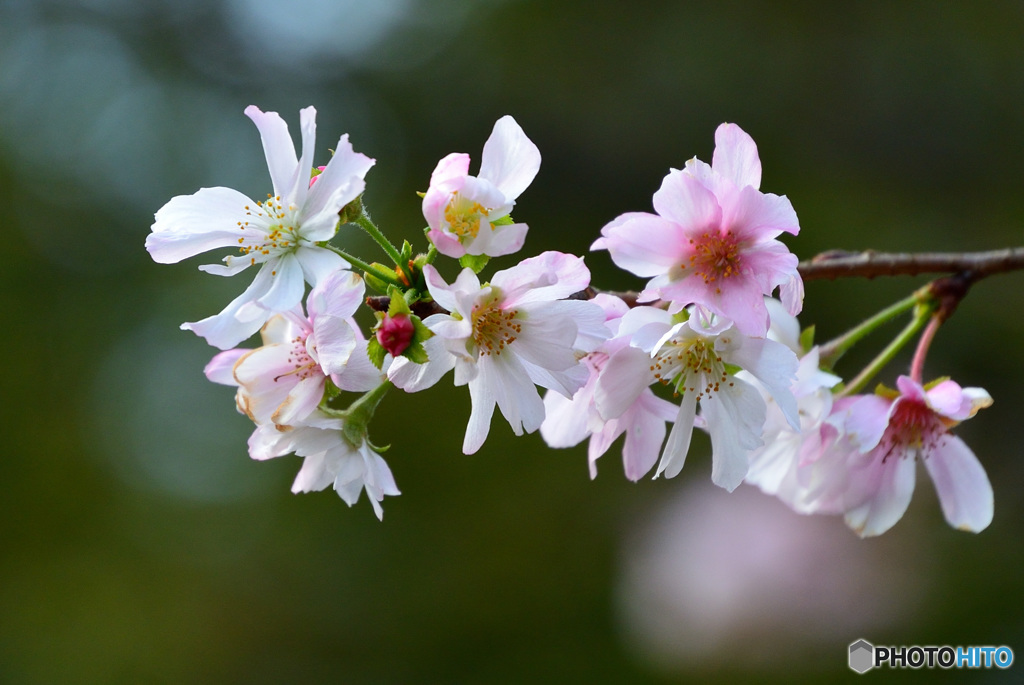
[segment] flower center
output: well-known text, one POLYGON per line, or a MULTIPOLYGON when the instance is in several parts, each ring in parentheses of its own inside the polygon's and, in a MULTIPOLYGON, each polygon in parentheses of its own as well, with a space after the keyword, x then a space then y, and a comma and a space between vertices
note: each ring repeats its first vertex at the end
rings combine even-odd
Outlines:
POLYGON ((516 340, 521 331, 521 322, 517 320, 518 310, 503 310, 493 301, 474 306, 471 315, 471 321, 473 328, 473 339, 477 346, 480 356, 500 355, 505 348, 516 340))
POLYGON ((904 398, 899 401, 883 436, 882 443, 887 449, 883 461, 895 452, 908 455, 919 454, 922 458, 927 456, 927 452, 940 444, 944 440, 947 430, 939 416, 922 402, 904 398))
POLYGON ((468 236, 474 238, 478 235, 482 222, 486 223, 493 229, 486 220, 488 209, 478 203, 474 202, 462 197, 460 193, 454 192, 445 209, 445 219, 453 233, 463 238, 468 236))
POLYGON ((301 381, 316 375, 321 375, 319 372, 319 364, 309 356, 306 345, 306 335, 298 335, 291 342, 292 346, 286 363, 293 368, 292 369, 274 378, 275 383, 284 376, 297 376, 297 379, 301 381))
MULTIPOLYGON (((740 274, 741 270, 740 250, 738 242, 730 230, 723 235, 717 232, 706 232, 697 239, 690 239, 689 243, 693 246, 693 253, 689 258, 689 264, 680 265, 684 269, 690 268, 698 276, 703 279, 706 285, 740 274)), ((720 288, 716 287, 716 292, 720 292, 720 288)))
POLYGON ((256 237, 251 231, 246 235, 238 239, 240 253, 250 258, 251 264, 263 262, 284 252, 296 250, 299 242, 298 229, 293 219, 296 209, 294 205, 284 206, 279 196, 268 195, 268 200, 256 203, 255 209, 248 204, 245 208, 249 220, 236 222, 241 230, 256 229, 260 235, 256 237))
POLYGON ((676 396, 687 392, 696 393, 697 401, 718 391, 723 383, 733 386, 722 359, 716 352, 713 340, 699 338, 688 340, 672 340, 662 346, 652 359, 650 370, 654 373, 655 379, 664 385, 674 385, 676 396))

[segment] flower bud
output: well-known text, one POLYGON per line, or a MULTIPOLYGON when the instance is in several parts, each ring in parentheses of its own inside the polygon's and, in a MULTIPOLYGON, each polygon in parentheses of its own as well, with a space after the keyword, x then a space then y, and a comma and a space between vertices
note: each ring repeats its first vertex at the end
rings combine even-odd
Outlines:
POLYGON ((376 339, 384 349, 394 357, 401 355, 409 346, 412 342, 415 334, 415 325, 408 314, 397 314, 393 316, 385 314, 376 331, 376 339))

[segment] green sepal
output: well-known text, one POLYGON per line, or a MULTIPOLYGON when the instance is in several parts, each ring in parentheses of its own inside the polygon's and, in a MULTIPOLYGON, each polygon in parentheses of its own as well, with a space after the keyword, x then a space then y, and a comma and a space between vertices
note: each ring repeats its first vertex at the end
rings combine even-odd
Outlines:
POLYGON ((801 331, 799 338, 799 344, 802 351, 805 354, 810 351, 814 344, 815 330, 815 325, 811 325, 801 331))
POLYGON ((367 344, 367 355, 371 363, 379 370, 381 369, 387 352, 384 347, 380 344, 375 335, 371 335, 367 344))
POLYGON ((339 212, 339 218, 341 224, 353 223, 363 214, 364 210, 362 202, 362 194, 343 207, 339 212))
POLYGON ((951 376, 941 376, 931 381, 923 386, 924 391, 928 391, 934 388, 938 385, 951 379, 951 376))
POLYGON ((724 363, 723 366, 728 375, 734 375, 738 372, 742 370, 742 367, 729 363, 724 363))
POLYGON ((875 394, 884 398, 894 400, 898 398, 901 394, 898 390, 890 388, 879 382, 875 390, 875 394))
POLYGON ((460 265, 464 268, 471 268, 475 274, 480 273, 487 264, 490 258, 488 255, 472 255, 466 254, 459 258, 460 265))
MULTIPOLYGON (((364 271, 364 280, 368 286, 379 292, 386 294, 394 286, 375 275, 372 271, 364 271)), ((393 269, 380 263, 374 262, 370 266, 384 273, 394 273, 393 269)))
POLYGON ((401 249, 400 254, 402 261, 400 266, 405 267, 409 262, 413 260, 413 248, 409 241, 405 240, 401 249))
POLYGON ((510 225, 515 223, 510 214, 508 214, 496 220, 489 222, 494 226, 499 226, 510 225))
POLYGON ((689 312, 685 308, 680 311, 672 315, 671 321, 673 325, 685 322, 689 320, 690 316, 689 312))
POLYGON ((400 314, 411 315, 412 313, 406 298, 407 293, 403 293, 398 287, 391 286, 388 291, 390 299, 387 315, 393 318, 400 314))
POLYGON ((382 446, 378 446, 369 440, 368 436, 366 436, 365 441, 368 446, 375 452, 379 454, 387 451, 391 448, 390 444, 382 446))
POLYGON ((407 358, 412 362, 418 364, 423 364, 430 360, 421 341, 414 339, 409 345, 401 354, 401 356, 407 358))

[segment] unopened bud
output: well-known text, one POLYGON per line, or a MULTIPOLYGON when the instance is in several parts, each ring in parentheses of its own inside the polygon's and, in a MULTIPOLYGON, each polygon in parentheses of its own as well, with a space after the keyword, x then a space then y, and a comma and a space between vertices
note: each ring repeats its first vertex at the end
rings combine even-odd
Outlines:
POLYGON ((384 349, 394 357, 401 355, 410 345, 415 334, 415 326, 409 315, 399 314, 393 317, 385 314, 376 331, 376 339, 384 349))

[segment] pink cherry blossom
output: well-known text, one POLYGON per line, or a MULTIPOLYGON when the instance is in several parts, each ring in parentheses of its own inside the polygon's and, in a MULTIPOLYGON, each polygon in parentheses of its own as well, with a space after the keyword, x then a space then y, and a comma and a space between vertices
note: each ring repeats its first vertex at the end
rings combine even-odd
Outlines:
POLYGON ((755 142, 735 124, 723 124, 716 130, 716 147, 711 165, 692 158, 682 170, 671 170, 652 199, 657 213, 626 213, 602 228, 602 237, 593 244, 592 249, 608 249, 615 264, 639 276, 650 278, 639 301, 666 300, 672 313, 694 303, 706 318, 711 313, 733 320, 738 330, 745 335, 764 336, 770 321, 763 298, 779 287, 782 300, 792 315, 802 308, 803 288, 797 269, 798 260, 777 237, 783 232, 798 234, 798 219, 788 198, 760 191, 761 167, 755 142))
POLYGON ((464 269, 450 286, 430 264, 423 268, 427 286, 435 301, 451 313, 430 315, 423 323, 436 334, 423 344, 430 361, 418 365, 404 358, 395 359, 387 376, 398 386, 412 393, 434 385, 447 371, 455 370, 455 385, 468 385, 473 405, 462 449, 467 454, 475 453, 487 438, 495 404, 506 418, 516 435, 537 430, 544 419, 544 406, 534 384, 570 397, 588 380, 587 368, 578 361, 608 336, 602 309, 592 302, 562 299, 587 287, 591 275, 580 257, 547 251, 506 270, 497 272, 489 283, 482 285, 471 269, 464 269))
POLYGON ((674 420, 677 409, 675 405, 654 395, 650 388, 645 388, 620 416, 606 420, 599 413, 594 397, 598 379, 611 354, 629 344, 629 336, 615 336, 620 319, 629 309, 621 299, 604 294, 598 294, 592 301, 602 307, 606 315, 606 325, 614 337, 582 359, 590 374, 587 382, 569 399, 557 392, 549 391, 544 396, 545 416, 540 431, 545 441, 551 448, 573 447, 589 437, 588 458, 591 479, 597 476, 597 460, 604 455, 619 436, 625 434, 622 456, 625 475, 632 481, 638 481, 652 468, 657 460, 666 433, 665 422, 674 420))
POLYGON ((894 398, 872 395, 852 397, 833 412, 834 419, 844 431, 844 437, 822 460, 844 486, 834 498, 845 515, 846 523, 861 537, 875 536, 885 532, 901 518, 909 504, 915 485, 917 460, 923 462, 935 485, 945 518, 952 527, 977 533, 989 525, 993 516, 993 491, 983 467, 968 446, 949 430, 992 403, 991 396, 981 388, 963 388, 951 380, 942 381, 927 390, 906 375, 897 380, 899 395, 894 398))
POLYGON ((429 188, 424 196, 422 208, 429 227, 428 237, 442 254, 456 258, 466 255, 500 256, 515 253, 522 247, 528 228, 526 224, 496 223, 509 216, 518 197, 530 184, 538 172, 541 160, 539 150, 513 118, 506 115, 497 121, 490 136, 484 145, 479 176, 468 175, 470 156, 463 153, 452 153, 441 160, 433 172, 429 188))
POLYGON ((338 254, 317 244, 330 239, 336 233, 339 211, 363 192, 365 175, 375 160, 354 152, 346 134, 339 139, 332 158, 312 183, 310 177, 315 147, 315 108, 301 109, 302 156, 298 159, 286 124, 278 114, 249 106, 244 112, 259 129, 273 186, 265 201, 254 201, 234 189, 219 187, 201 189, 192 195, 175 197, 157 212, 146 246, 155 262, 174 263, 210 250, 228 247, 238 248, 242 254, 225 257, 223 265, 203 265, 200 270, 228 277, 259 263, 260 269, 251 285, 219 314, 182 326, 205 338, 211 344, 222 349, 230 348, 259 330, 274 313, 289 311, 301 302, 306 282, 314 286, 330 273, 349 265, 338 254))
POLYGON ((230 350, 217 355, 205 371, 212 381, 238 386, 237 401, 239 409, 258 424, 298 425, 317 408, 323 396, 328 376, 341 390, 368 391, 381 383, 383 377, 370 363, 366 354, 366 344, 351 318, 362 300, 364 289, 362 278, 350 271, 338 271, 322 281, 308 297, 309 318, 303 315, 300 308, 271 317, 262 330, 264 345, 253 350, 230 350))

